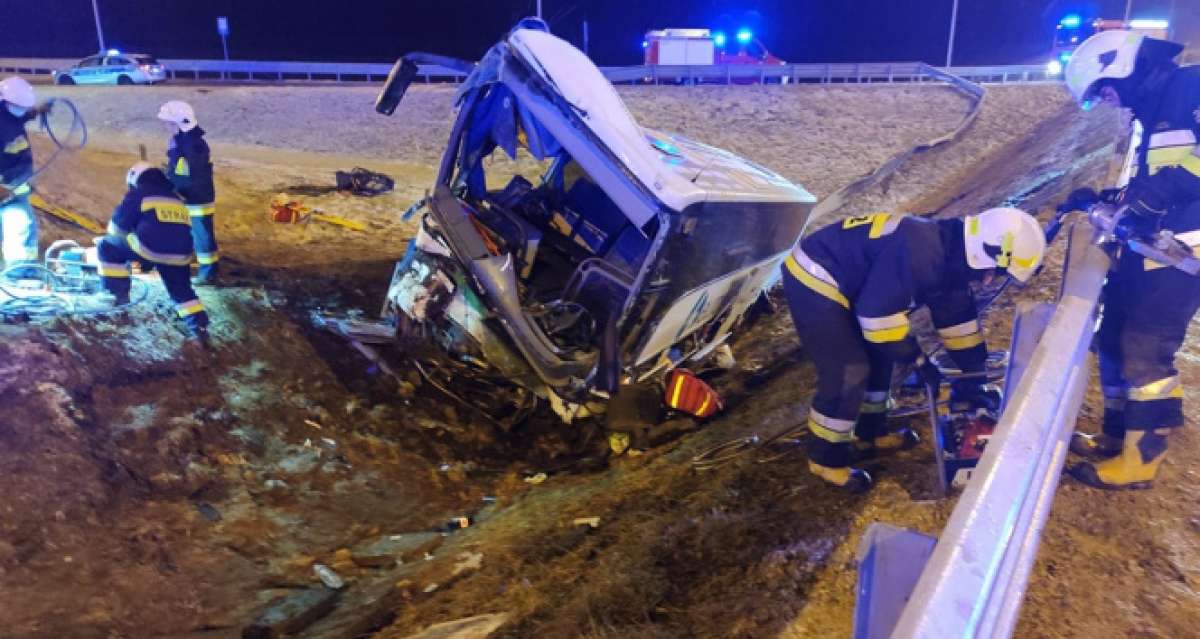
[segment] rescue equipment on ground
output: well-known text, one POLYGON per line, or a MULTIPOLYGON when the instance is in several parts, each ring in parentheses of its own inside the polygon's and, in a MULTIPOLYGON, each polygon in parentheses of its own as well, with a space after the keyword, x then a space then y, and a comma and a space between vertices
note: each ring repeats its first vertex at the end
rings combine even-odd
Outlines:
POLYGON ((285 193, 281 193, 273 197, 268 206, 269 218, 274 222, 284 224, 306 224, 312 221, 318 221, 358 231, 366 231, 366 225, 356 221, 339 216, 328 214, 304 205, 292 199, 285 193))
POLYGON ((336 171, 335 176, 338 191, 347 191, 354 195, 369 197, 380 195, 393 190, 395 184, 393 179, 383 173, 373 172, 361 167, 355 167, 349 171, 336 171))
POLYGON ((676 368, 669 373, 665 384, 663 401, 670 408, 701 418, 707 418, 723 408, 723 403, 715 391, 706 383, 689 370, 685 368, 676 368))

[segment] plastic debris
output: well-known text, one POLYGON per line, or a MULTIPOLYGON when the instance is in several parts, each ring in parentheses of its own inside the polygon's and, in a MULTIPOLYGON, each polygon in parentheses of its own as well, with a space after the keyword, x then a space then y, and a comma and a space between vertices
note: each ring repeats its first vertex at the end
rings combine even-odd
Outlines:
POLYGON ((572 523, 573 526, 587 526, 594 529, 599 527, 600 523, 600 517, 596 516, 591 517, 583 517, 575 518, 572 523))
POLYGON ((334 590, 340 590, 345 586, 345 582, 337 573, 327 566, 318 563, 313 565, 313 570, 323 584, 327 587, 334 590))
POLYGON ((536 485, 543 483, 548 478, 547 474, 543 472, 539 472, 539 473, 525 477, 524 479, 525 483, 536 485))
POLYGON ((309 426, 318 430, 322 430, 323 427, 318 422, 308 419, 303 419, 304 423, 309 426))

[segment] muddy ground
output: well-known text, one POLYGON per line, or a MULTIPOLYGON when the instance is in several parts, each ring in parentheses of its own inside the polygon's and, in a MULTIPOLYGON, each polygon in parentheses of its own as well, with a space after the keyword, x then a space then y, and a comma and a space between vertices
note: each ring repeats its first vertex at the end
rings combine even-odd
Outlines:
MULTIPOLYGON (((807 474, 794 445, 744 455, 711 469, 697 469, 692 458, 736 437, 785 433, 803 422, 813 377, 784 311, 763 317, 734 344, 739 366, 717 381, 730 406, 702 429, 635 455, 606 460, 597 424, 562 425, 542 414, 519 433, 505 434, 427 386, 395 359, 407 379, 401 384, 308 322, 313 310, 376 312, 393 265, 414 228, 397 215, 430 184, 451 97, 445 88, 430 88, 387 138, 356 117, 371 103, 365 90, 294 88, 183 89, 153 88, 140 93, 78 89, 70 96, 95 115, 93 147, 60 160, 38 187, 48 199, 105 221, 138 141, 161 153, 156 125, 139 114, 174 96, 195 100, 218 148, 218 231, 230 276, 228 286, 200 292, 215 321, 211 351, 188 345, 155 283, 133 311, 107 316, 0 324, 0 477, 0 635, 20 637, 236 637, 278 600, 324 596, 312 563, 328 565, 349 582, 330 613, 302 633, 314 637, 406 637, 432 624, 483 614, 495 637, 844 637, 851 630, 857 541, 869 522, 884 521, 937 534, 954 503, 936 499, 928 445, 869 465, 880 483, 870 495, 852 498, 831 492, 807 474), (331 183, 333 171, 360 163, 397 178, 396 192, 370 200, 325 193, 301 198, 310 204, 370 225, 365 234, 324 225, 280 226, 266 222, 265 201, 275 192, 331 183), (263 103, 299 117, 267 118, 263 103), (450 522, 472 516, 465 530, 450 522)), ((1187 636, 1200 619, 1197 496, 1187 461, 1200 445, 1190 429, 1183 433, 1158 490, 1124 495, 1099 494, 1064 480, 1026 600, 1018 636, 1187 636)), ((947 89, 924 87, 790 87, 636 88, 623 92, 641 121, 744 153, 824 196, 909 146, 954 127, 967 102, 947 89)), ((957 215, 1004 201, 1043 213, 1075 183, 1101 181, 1118 125, 1111 116, 1076 114, 1055 86, 993 89, 978 122, 961 142, 923 155, 839 214, 903 209, 957 215)), ((1043 278, 995 307, 986 320, 994 347, 1003 347, 1014 301, 1054 298, 1058 245, 1043 278)), ((1198 382, 1200 353, 1192 339, 1180 358, 1185 382, 1198 382)), ((43 240, 88 234, 46 219, 43 240)), ((1095 428, 1099 403, 1093 392, 1081 421, 1095 428)))

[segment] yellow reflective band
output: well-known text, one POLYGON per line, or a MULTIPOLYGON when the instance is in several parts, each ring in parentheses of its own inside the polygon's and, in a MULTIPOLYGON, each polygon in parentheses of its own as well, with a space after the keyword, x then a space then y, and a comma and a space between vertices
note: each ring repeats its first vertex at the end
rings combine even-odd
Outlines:
POLYGON ((177 305, 177 311, 180 317, 186 317, 205 311, 201 303, 197 298, 177 305))
POLYGON ((1195 145, 1188 145, 1186 146, 1175 146, 1152 149, 1147 152, 1147 164, 1150 174, 1153 175, 1163 168, 1174 167, 1179 167, 1190 157, 1194 157, 1195 145))
POLYGON ((937 331, 940 336, 944 338, 951 337, 959 337, 971 335, 981 331, 980 323, 976 318, 962 323, 950 326, 938 328, 937 331))
POLYGON ((976 347, 984 342, 983 334, 979 333, 956 337, 943 337, 942 339, 946 348, 950 350, 964 350, 976 347))
POLYGON ((126 278, 130 277, 130 270, 128 265, 120 264, 111 264, 101 263, 98 269, 99 274, 104 277, 119 278, 126 278))
POLYGON ((29 194, 32 190, 28 183, 24 183, 19 185, 12 189, 12 193, 17 196, 21 196, 29 194))
POLYGON ((800 282, 815 292, 837 303, 847 309, 851 308, 848 300, 837 288, 813 276, 802 268, 793 256, 789 255, 785 261, 785 265, 789 273, 800 282))
POLYGON ((219 253, 213 253, 209 254, 203 253, 197 253, 196 255, 198 263, 202 265, 209 265, 217 263, 220 258, 219 253))
POLYGON ((1150 401, 1166 399, 1183 399, 1183 389, 1178 376, 1171 376, 1146 385, 1130 388, 1128 392, 1128 399, 1134 401, 1150 401))
POLYGON ((808 426, 813 435, 819 438, 832 443, 847 443, 852 441, 852 433, 848 431, 846 432, 841 432, 830 429, 817 422, 811 416, 808 422, 808 426))
POLYGON ((187 206, 190 216, 195 217, 201 217, 212 216, 215 211, 215 206, 212 204, 208 204, 204 205, 189 205, 187 206))
POLYGON ((142 258, 156 263, 177 266, 186 266, 190 264, 192 260, 192 254, 167 254, 157 253, 148 249, 142 245, 136 233, 130 233, 126 238, 131 250, 142 258))
POLYGON ((1200 147, 1193 154, 1183 159, 1180 163, 1181 168, 1196 176, 1200 177, 1200 147))
POLYGON ((968 218, 968 232, 970 235, 974 235, 978 234, 979 230, 979 221, 978 217, 973 216, 968 218))
POLYGON ((29 149, 30 147, 27 137, 23 135, 21 135, 8 143, 4 148, 4 153, 9 154, 17 154, 29 149))
POLYGON ((706 393, 704 400, 697 411, 697 414, 703 414, 709 405, 711 400, 711 395, 706 393))
POLYGON ((874 343, 882 343, 899 341, 905 339, 911 331, 906 311, 887 316, 875 318, 858 316, 858 321, 867 340, 874 343))
POLYGON ((673 389, 670 405, 673 409, 678 407, 681 394, 685 379, 683 375, 677 376, 675 385, 673 389))
POLYGON ((180 157, 177 162, 175 169, 175 174, 179 176, 190 176, 190 169, 188 164, 185 158, 180 157))
POLYGON ((866 340, 873 343, 888 343, 902 341, 909 335, 909 326, 906 325, 889 329, 879 330, 864 330, 863 333, 866 340))

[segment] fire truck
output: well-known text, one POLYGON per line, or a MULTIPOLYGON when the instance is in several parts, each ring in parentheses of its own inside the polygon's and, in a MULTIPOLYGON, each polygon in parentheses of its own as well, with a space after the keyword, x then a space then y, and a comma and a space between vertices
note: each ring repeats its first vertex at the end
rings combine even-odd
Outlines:
POLYGON ((646 33, 643 43, 644 63, 648 65, 712 65, 716 64, 781 65, 786 63, 769 52, 749 28, 743 28, 736 31, 732 39, 724 32, 707 29, 670 29, 652 30, 646 33))

